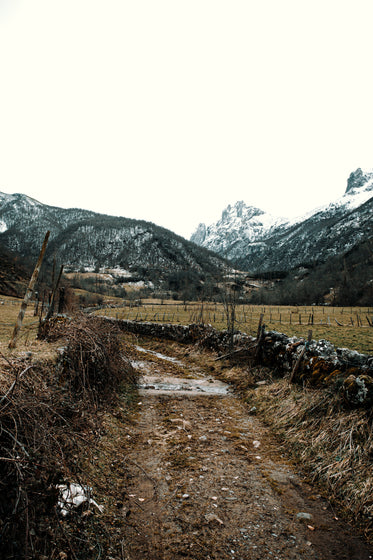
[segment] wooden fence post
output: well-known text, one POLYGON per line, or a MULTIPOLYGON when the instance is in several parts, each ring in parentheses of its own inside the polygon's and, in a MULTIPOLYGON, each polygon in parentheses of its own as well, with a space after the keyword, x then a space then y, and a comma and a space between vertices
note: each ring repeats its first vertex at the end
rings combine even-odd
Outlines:
POLYGON ((11 349, 15 348, 18 334, 22 326, 23 319, 27 308, 28 303, 32 297, 33 289, 36 283, 40 270, 42 262, 45 252, 47 245, 49 239, 50 231, 47 231, 39 256, 38 260, 31 278, 27 289, 18 315, 16 324, 14 328, 13 334, 8 346, 10 350, 11 349))
POLYGON ((62 274, 64 266, 63 264, 60 269, 59 275, 56 283, 51 296, 50 304, 49 309, 46 315, 45 320, 46 321, 50 319, 53 314, 54 310, 54 305, 55 297, 58 287, 62 274))
POLYGON ((258 360, 261 348, 263 337, 264 332, 263 321, 264 314, 262 313, 261 312, 258 325, 256 343, 255 358, 256 362, 258 360))
POLYGON ((299 367, 304 354, 305 353, 307 348, 311 341, 312 337, 312 330, 308 330, 308 339, 305 343, 302 349, 294 366, 290 376, 289 383, 291 383, 299 367))

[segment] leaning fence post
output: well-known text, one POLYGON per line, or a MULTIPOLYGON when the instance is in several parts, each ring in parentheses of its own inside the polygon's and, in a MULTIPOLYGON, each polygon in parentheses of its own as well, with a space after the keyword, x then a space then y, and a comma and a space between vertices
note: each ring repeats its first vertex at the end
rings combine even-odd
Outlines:
POLYGON ((50 233, 50 231, 47 231, 39 256, 38 260, 31 278, 27 289, 18 315, 16 324, 14 328, 13 334, 8 346, 10 350, 11 349, 15 348, 16 344, 17 337, 22 325, 23 320, 28 303, 32 296, 33 290, 39 274, 42 262, 47 245, 50 233))
POLYGON ((264 330, 264 325, 262 324, 264 315, 262 312, 260 315, 258 326, 256 342, 255 359, 257 361, 259 357, 260 352, 263 338, 264 330))
POLYGON ((312 330, 308 330, 308 339, 305 343, 297 359, 290 376, 289 383, 291 383, 292 382, 294 377, 297 372, 304 354, 306 351, 312 339, 312 330))
POLYGON ((57 290, 58 286, 60 282, 64 266, 65 265, 61 265, 60 272, 52 293, 51 298, 49 309, 46 315, 45 320, 45 321, 49 320, 52 316, 54 311, 54 307, 55 297, 57 290))

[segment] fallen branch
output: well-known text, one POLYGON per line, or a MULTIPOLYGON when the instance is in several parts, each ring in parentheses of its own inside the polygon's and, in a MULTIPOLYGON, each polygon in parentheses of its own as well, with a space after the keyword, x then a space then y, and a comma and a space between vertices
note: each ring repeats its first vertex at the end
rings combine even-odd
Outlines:
POLYGON ((38 463, 30 459, 22 459, 18 457, 14 458, 6 457, 0 457, 0 461, 3 461, 13 463, 30 464, 37 467, 46 469, 50 468, 49 466, 38 463))
POLYGON ((241 353, 242 352, 247 351, 251 349, 256 347, 256 343, 246 347, 242 347, 233 351, 230 352, 224 355, 220 356, 213 361, 217 361, 228 358, 235 354, 241 353))
POLYGON ((29 365, 26 369, 22 371, 20 375, 16 375, 16 377, 14 381, 9 389, 5 395, 4 394, 0 401, 0 405, 1 405, 3 401, 9 397, 13 391, 16 385, 19 380, 27 371, 33 367, 33 365, 29 365))

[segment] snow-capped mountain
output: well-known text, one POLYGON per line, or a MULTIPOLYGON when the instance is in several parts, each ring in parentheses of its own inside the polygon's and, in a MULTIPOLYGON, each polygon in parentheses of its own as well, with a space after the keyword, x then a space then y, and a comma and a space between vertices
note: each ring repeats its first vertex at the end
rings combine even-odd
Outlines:
POLYGON ((332 203, 315 209, 304 216, 290 220, 268 214, 259 209, 248 206, 241 201, 225 209, 219 221, 207 227, 202 223, 190 239, 196 243, 234 261, 240 266, 251 272, 283 271, 305 263, 312 263, 325 261, 331 256, 344 253, 360 242, 372 236, 373 186, 373 172, 364 172, 359 168, 349 176, 344 195, 332 203))
POLYGON ((240 257, 242 253, 241 247, 249 244, 258 242, 264 238, 269 236, 289 222, 285 218, 277 217, 251 206, 247 206, 243 201, 238 201, 232 206, 230 205, 223 211, 221 219, 217 222, 207 227, 203 224, 199 225, 196 231, 191 237, 191 241, 227 257, 232 259, 236 259, 240 257))
POLYGON ((23 194, 11 194, 0 193, 0 245, 9 250, 28 257, 37 257, 46 232, 51 232, 46 255, 47 260, 56 256, 57 261, 64 265, 66 269, 79 270, 83 269, 92 270, 104 267, 131 271, 133 275, 155 280, 177 274, 192 274, 194 278, 202 278, 208 275, 218 275, 227 265, 219 256, 201 248, 168 230, 149 222, 105 215, 81 209, 64 209, 45 205, 23 194))

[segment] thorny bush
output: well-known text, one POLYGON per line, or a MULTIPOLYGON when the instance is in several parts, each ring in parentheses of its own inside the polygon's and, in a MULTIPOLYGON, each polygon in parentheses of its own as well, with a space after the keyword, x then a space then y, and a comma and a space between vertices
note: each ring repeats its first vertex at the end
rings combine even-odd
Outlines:
POLYGON ((109 323, 99 317, 88 317, 84 315, 77 315, 73 321, 65 318, 56 317, 49 321, 49 326, 43 328, 43 334, 46 339, 54 340, 59 337, 63 337, 66 341, 66 346, 62 349, 61 358, 59 365, 61 381, 79 395, 86 397, 96 403, 112 400, 121 383, 135 383, 135 373, 125 353, 124 345, 120 338, 120 331, 114 323, 109 323))
POLYGON ((63 354, 62 365, 54 362, 33 362, 31 357, 21 358, 0 356, 0 559, 57 559, 62 551, 67 550, 74 559, 90 558, 88 551, 101 546, 98 542, 99 536, 104 531, 97 516, 90 517, 90 523, 81 524, 78 536, 75 525, 61 519, 57 505, 58 497, 57 484, 72 482, 86 484, 81 467, 81 459, 90 453, 100 434, 100 405, 104 399, 106 407, 120 384, 133 384, 135 380, 134 373, 128 361, 123 355, 123 350, 113 327, 88 318, 80 317, 76 320, 66 321, 58 326, 65 345, 63 354))

